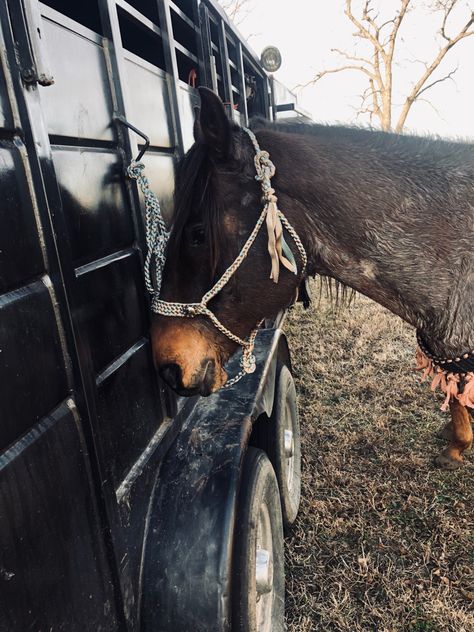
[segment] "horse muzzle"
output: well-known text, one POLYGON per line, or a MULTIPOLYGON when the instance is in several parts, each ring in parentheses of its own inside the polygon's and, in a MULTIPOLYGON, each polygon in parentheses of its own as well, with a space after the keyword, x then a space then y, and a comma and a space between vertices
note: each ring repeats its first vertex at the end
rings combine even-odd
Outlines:
POLYGON ((179 395, 188 397, 198 395, 207 397, 221 386, 222 379, 217 379, 219 370, 214 359, 206 358, 201 363, 200 369, 194 375, 191 383, 185 385, 183 379, 183 372, 179 364, 173 363, 168 363, 164 364, 158 368, 160 374, 163 380, 179 395))

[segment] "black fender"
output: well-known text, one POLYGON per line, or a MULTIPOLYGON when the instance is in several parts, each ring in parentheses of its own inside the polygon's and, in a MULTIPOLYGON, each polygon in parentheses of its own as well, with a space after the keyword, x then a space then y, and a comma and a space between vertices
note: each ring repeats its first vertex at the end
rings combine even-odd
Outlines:
MULTIPOLYGON (((148 632, 222 632, 230 630, 232 546, 242 462, 247 448, 253 421, 265 412, 270 417, 273 405, 275 377, 278 362, 290 365, 288 346, 282 330, 259 331, 255 347, 257 367, 253 374, 244 376, 236 385, 205 398, 198 399, 177 439, 167 454, 161 466, 149 512, 147 534, 144 551, 142 573, 141 630, 148 632)), ((231 376, 238 371, 238 358, 233 358, 228 365, 231 376)))

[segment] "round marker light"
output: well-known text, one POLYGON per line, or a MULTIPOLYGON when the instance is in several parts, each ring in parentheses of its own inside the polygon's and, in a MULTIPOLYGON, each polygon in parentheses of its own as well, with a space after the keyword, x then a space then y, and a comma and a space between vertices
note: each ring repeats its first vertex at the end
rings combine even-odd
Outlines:
POLYGON ((280 68, 282 61, 281 54, 279 50, 274 46, 266 46, 262 52, 260 60, 263 67, 267 72, 276 72, 280 68))

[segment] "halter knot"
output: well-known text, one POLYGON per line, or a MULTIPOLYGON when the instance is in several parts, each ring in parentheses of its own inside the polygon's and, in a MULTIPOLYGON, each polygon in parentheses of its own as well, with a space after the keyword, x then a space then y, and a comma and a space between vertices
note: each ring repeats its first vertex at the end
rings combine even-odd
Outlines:
POLYGON ((268 236, 268 250, 271 260, 271 268, 270 277, 276 284, 279 281, 280 263, 292 273, 297 274, 297 267, 295 258, 284 236, 282 222, 283 213, 278 209, 278 199, 271 184, 271 178, 276 174, 276 168, 274 164, 270 159, 268 152, 261 149, 254 133, 247 128, 243 128, 250 138, 255 150, 254 163, 257 174, 255 178, 261 185, 263 201, 265 205, 266 217, 266 224, 268 236))
MULTIPOLYGON (((255 177, 256 180, 263 183, 262 186, 266 186, 270 187, 270 179, 275 175, 276 169, 274 164, 271 160, 267 151, 261 150, 256 139, 254 134, 255 143, 251 136, 256 152, 254 159, 254 162, 257 174, 255 177)), ((251 130, 244 129, 247 133, 251 130)))

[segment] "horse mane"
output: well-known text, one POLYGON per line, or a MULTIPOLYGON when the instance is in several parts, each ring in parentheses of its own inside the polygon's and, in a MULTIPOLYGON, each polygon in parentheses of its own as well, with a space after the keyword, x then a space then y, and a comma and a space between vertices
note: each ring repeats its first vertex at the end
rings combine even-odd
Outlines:
POLYGON ((326 139, 332 142, 339 142, 356 143, 360 147, 388 152, 393 152, 394 157, 401 156, 408 159, 412 155, 422 156, 427 165, 441 161, 446 168, 458 168, 461 163, 472 164, 472 157, 473 143, 471 139, 465 138, 444 138, 439 136, 428 134, 397 133, 392 131, 384 131, 365 126, 350 125, 328 124, 287 119, 278 121, 272 121, 259 117, 253 117, 249 124, 254 132, 265 129, 288 134, 317 136, 322 139, 326 139))
POLYGON ((178 164, 175 183, 173 223, 167 252, 179 258, 185 233, 185 227, 193 220, 202 224, 209 247, 209 252, 212 274, 214 274, 220 257, 220 245, 222 241, 221 214, 216 193, 213 189, 212 181, 213 165, 210 159, 207 147, 202 143, 196 142, 178 164))

